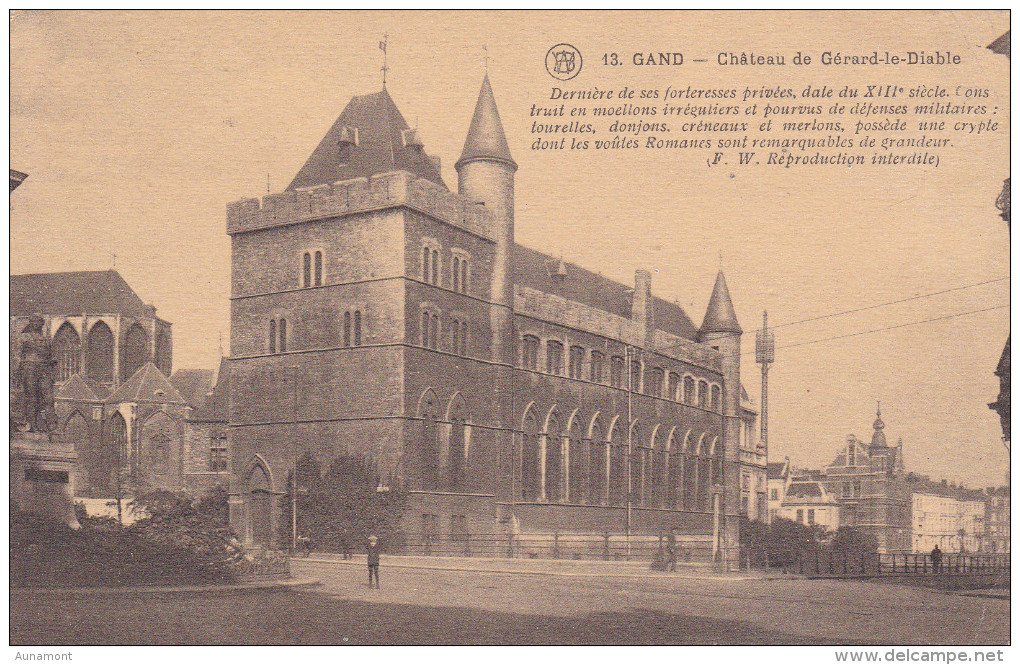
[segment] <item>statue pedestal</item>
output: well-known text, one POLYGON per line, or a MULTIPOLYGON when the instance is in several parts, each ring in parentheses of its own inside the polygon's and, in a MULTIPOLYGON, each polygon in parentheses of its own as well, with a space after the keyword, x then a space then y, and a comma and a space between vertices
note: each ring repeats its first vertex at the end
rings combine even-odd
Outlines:
POLYGON ((72 444, 60 433, 10 432, 10 484, 11 498, 23 510, 54 518, 74 529, 80 528, 75 511, 73 491, 73 482, 77 457, 72 444))

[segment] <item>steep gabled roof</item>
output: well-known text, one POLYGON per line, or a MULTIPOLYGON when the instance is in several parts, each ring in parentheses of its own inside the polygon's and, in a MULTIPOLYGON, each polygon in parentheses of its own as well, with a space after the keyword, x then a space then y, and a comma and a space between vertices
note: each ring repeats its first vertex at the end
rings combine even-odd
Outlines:
MULTIPOLYGON (((552 277, 549 266, 556 267, 560 261, 552 256, 515 243, 513 256, 514 284, 524 286, 572 300, 623 317, 630 318, 634 289, 602 275, 590 271, 572 263, 564 262, 566 273, 564 277, 552 277)), ((697 335, 696 327, 679 305, 653 296, 652 301, 655 308, 655 322, 659 329, 688 340, 694 340, 697 335)))
POLYGON ((108 388, 77 372, 67 380, 55 395, 55 398, 78 401, 95 402, 103 401, 108 396, 110 392, 108 388))
POLYGON ((189 418, 193 421, 200 421, 227 422, 229 418, 228 403, 231 383, 230 378, 230 363, 228 358, 221 358, 216 384, 211 393, 200 407, 195 410, 189 418))
POLYGON ((405 145, 409 127, 387 91, 383 89, 379 92, 352 98, 289 185, 286 190, 310 187, 397 170, 404 170, 431 181, 445 188, 438 166, 425 153, 420 145, 405 145), (341 149, 341 140, 345 128, 357 131, 357 144, 341 149))
POLYGON ((461 155, 456 164, 458 168, 462 163, 476 159, 491 159, 504 162, 516 166, 510 152, 498 110, 487 74, 483 80, 473 116, 461 155))
POLYGON ((134 316, 153 315, 154 310, 148 308, 116 270, 29 274, 10 276, 10 303, 12 316, 29 316, 34 314, 72 316, 84 314, 117 313, 134 316))
POLYGON ((174 372, 169 381, 190 406, 197 408, 204 402, 211 391, 213 386, 213 370, 203 369, 179 369, 174 372))
POLYGON ((782 479, 786 473, 787 462, 767 462, 767 479, 782 479))
POLYGON ((187 405, 186 401, 156 366, 151 362, 147 362, 111 395, 104 401, 111 404, 129 402, 136 403, 143 402, 187 405))

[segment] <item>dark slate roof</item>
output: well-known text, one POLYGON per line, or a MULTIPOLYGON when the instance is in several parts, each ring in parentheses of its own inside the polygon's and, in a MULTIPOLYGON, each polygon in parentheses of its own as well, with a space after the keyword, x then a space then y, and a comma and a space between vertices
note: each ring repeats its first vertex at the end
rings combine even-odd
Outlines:
POLYGON ((85 314, 110 314, 117 313, 135 316, 154 315, 154 310, 147 307, 116 270, 96 271, 45 273, 10 276, 10 304, 12 316, 29 316, 35 314, 69 316, 85 314))
POLYGON ((111 404, 129 402, 141 402, 175 404, 187 405, 186 401, 156 366, 151 362, 147 362, 111 395, 104 401, 111 404))
MULTIPOLYGON (((550 255, 516 244, 514 250, 514 283, 566 298, 623 317, 630 317, 633 293, 633 289, 602 275, 587 270, 573 263, 565 262, 566 276, 562 279, 550 275, 550 268, 555 269, 560 260, 550 255)), ((689 340, 695 340, 698 330, 680 306, 653 296, 656 324, 659 329, 689 340)))
POLYGON ((719 271, 700 331, 701 333, 730 332, 740 334, 742 330, 738 322, 723 273, 719 271))
POLYGON ((769 462, 767 465, 767 479, 781 479, 783 476, 783 471, 786 465, 786 462, 769 462))
POLYGON ((517 166, 510 153, 499 113, 487 74, 483 80, 473 116, 461 155, 456 165, 476 159, 493 159, 517 166))
POLYGON ((1008 377, 1010 373, 1010 342, 1011 336, 1009 336, 1005 344, 996 368, 995 375, 1002 377, 1008 377))
POLYGON ((230 389, 230 360, 222 357, 217 376, 216 384, 211 393, 199 408, 195 409, 190 417, 191 421, 204 421, 225 422, 229 421, 228 404, 230 389))
POLYGON ((786 496, 791 498, 804 497, 822 497, 823 495, 821 488, 818 482, 791 482, 786 491, 786 496))
POLYGON ((177 369, 169 380, 189 405, 196 408, 204 402, 211 391, 213 386, 213 370, 203 369, 177 369))
POLYGON ((310 187, 397 170, 404 170, 431 181, 445 188, 438 165, 433 163, 421 148, 405 146, 404 130, 410 129, 385 88, 380 92, 353 97, 290 184, 286 190, 310 187), (348 153, 342 163, 340 156, 340 137, 344 127, 358 129, 358 145, 347 148, 348 153))
POLYGON ((55 398, 78 401, 97 402, 105 400, 110 394, 110 389, 79 373, 75 373, 63 384, 55 395, 55 398))
POLYGON ((992 42, 987 48, 998 54, 1003 54, 1010 58, 1010 31, 1008 31, 992 42))

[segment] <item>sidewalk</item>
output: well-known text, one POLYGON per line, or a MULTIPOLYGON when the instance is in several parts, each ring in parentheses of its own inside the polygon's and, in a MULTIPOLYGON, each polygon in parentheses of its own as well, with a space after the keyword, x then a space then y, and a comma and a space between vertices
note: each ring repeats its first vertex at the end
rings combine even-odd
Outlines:
POLYGON ((63 588, 10 588, 11 599, 40 595, 87 595, 110 594, 126 595, 141 594, 145 595, 168 594, 199 595, 232 595, 259 592, 282 592, 307 589, 318 586, 322 583, 317 579, 305 576, 298 576, 293 578, 277 580, 229 585, 159 586, 109 587, 63 588))
MULTIPOLYGON (((678 571, 674 573, 652 570, 649 561, 619 561, 448 557, 409 555, 383 555, 381 565, 385 567, 432 570, 577 577, 608 577, 643 578, 682 577, 688 579, 732 580, 736 581, 757 580, 790 579, 798 577, 757 571, 716 572, 710 564, 678 563, 678 571)), ((309 558, 299 557, 291 559, 293 565, 302 561, 366 567, 366 555, 355 555, 351 560, 343 560, 340 554, 328 553, 313 553, 309 558)))

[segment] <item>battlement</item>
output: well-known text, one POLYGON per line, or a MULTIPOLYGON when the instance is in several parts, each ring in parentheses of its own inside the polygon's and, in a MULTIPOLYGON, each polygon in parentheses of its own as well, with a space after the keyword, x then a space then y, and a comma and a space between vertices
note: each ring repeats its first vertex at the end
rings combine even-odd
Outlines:
MULTIPOLYGON (((644 323, 624 317, 578 302, 525 286, 515 286, 514 308, 516 312, 538 319, 586 331, 643 349, 646 343, 644 323)), ((722 354, 717 350, 660 330, 655 330, 651 339, 652 345, 647 350, 716 372, 722 372, 722 354)))
POLYGON ((395 171, 316 187, 267 195, 261 199, 247 198, 227 205, 227 231, 229 235, 360 212, 405 206, 487 239, 492 239, 493 215, 481 204, 474 203, 431 182, 404 171, 395 171))

